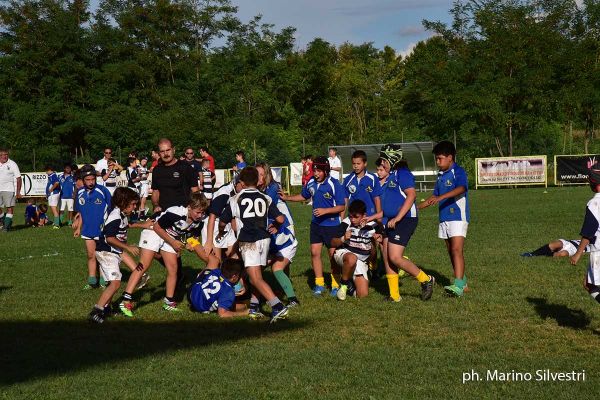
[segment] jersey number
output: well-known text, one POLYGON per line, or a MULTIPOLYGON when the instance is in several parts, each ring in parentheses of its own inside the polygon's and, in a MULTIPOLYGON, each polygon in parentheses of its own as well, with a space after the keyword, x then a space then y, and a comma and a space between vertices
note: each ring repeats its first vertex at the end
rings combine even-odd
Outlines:
POLYGON ((219 281, 218 282, 218 277, 213 275, 203 284, 202 285, 203 292, 207 300, 211 297, 209 296, 216 293, 220 290, 221 285, 219 281))
POLYGON ((254 200, 248 198, 244 198, 241 202, 242 206, 246 206, 243 213, 242 218, 252 218, 257 216, 260 217, 265 217, 267 210, 267 205, 264 199, 258 198, 254 200))

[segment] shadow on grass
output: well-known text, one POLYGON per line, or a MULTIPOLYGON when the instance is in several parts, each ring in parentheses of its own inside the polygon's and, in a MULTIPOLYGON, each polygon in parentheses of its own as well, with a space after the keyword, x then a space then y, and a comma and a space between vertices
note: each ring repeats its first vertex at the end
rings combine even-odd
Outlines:
POLYGON ((541 318, 545 320, 549 318, 556 320, 559 326, 571 328, 577 330, 585 329, 590 325, 591 320, 584 311, 577 309, 573 309, 561 304, 548 303, 547 299, 527 297, 526 300, 533 305, 535 310, 541 318))
POLYGON ((0 293, 4 291, 6 291, 12 289, 12 286, 0 286, 0 293))
POLYGON ((38 379, 49 375, 66 373, 100 365, 188 349, 197 349, 201 351, 206 346, 254 338, 271 336, 283 332, 305 328, 310 324, 306 321, 286 320, 273 325, 246 320, 216 320, 210 317, 199 315, 196 321, 158 322, 125 321, 120 319, 108 320, 102 325, 96 325, 85 321, 0 321, 0 362, 5 367, 0 375, 0 385, 8 385, 38 379))

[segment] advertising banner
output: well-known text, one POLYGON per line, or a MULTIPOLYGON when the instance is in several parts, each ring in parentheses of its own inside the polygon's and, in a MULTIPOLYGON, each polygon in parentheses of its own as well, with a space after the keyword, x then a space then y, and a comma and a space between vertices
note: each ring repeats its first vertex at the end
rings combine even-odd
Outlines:
POLYGON ((302 163, 290 163, 290 184, 293 186, 301 186, 302 184, 302 171, 303 173, 302 163))
POLYGON ((588 155, 557 155, 554 157, 555 165, 555 185, 574 184, 587 184, 588 175, 588 171, 591 166, 600 161, 600 155, 596 154, 590 154, 588 155))
POLYGON ((545 155, 543 156, 501 157, 495 158, 479 158, 475 160, 477 173, 476 186, 532 185, 542 185, 547 186, 547 160, 545 155))

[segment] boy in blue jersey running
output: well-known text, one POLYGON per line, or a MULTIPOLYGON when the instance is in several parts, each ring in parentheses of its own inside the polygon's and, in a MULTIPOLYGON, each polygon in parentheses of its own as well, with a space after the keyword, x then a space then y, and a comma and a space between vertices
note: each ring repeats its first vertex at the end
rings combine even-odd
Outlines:
POLYGON ((415 202, 416 196, 415 179, 402 155, 402 150, 400 146, 395 144, 388 144, 381 147, 380 157, 386 169, 390 171, 388 178, 382 189, 382 212, 376 218, 387 218, 384 242, 387 246, 389 265, 386 269, 386 276, 390 292, 389 300, 396 302, 400 301, 398 267, 417 279, 421 285, 421 300, 429 300, 432 296, 435 279, 424 272, 410 260, 404 257, 404 251, 411 237, 416 229, 418 220, 415 202))
POLYGON ((75 183, 74 178, 72 174, 72 169, 71 165, 67 163, 64 167, 63 173, 59 177, 61 193, 60 208, 63 213, 61 216, 61 222, 65 220, 65 215, 68 215, 67 225, 70 226, 72 225, 73 214, 74 208, 74 199, 75 183))
POLYGON ((346 206, 357 199, 363 201, 366 206, 366 214, 368 222, 375 219, 371 217, 381 211, 381 186, 378 177, 374 174, 367 171, 367 156, 365 152, 361 150, 357 150, 352 155, 352 165, 353 171, 344 179, 343 184, 346 195, 346 206))
POLYGON ((453 284, 444 288, 448 295, 459 297, 467 290, 467 279, 465 275, 465 266, 463 250, 470 217, 470 210, 468 198, 468 182, 465 170, 455 163, 456 150, 454 145, 448 141, 442 141, 434 146, 433 151, 437 165, 439 169, 438 178, 432 195, 419 205, 420 210, 439 203, 439 221, 438 237, 445 240, 446 246, 452 265, 455 279, 453 284))
POLYGON ((216 312, 222 318, 248 315, 248 311, 244 304, 240 304, 236 303, 236 299, 235 286, 240 279, 244 266, 242 260, 229 258, 225 260, 219 268, 213 269, 207 268, 199 274, 192 284, 188 292, 188 299, 192 311, 204 313, 216 312))
POLYGON ((48 165, 45 169, 48 176, 48 179, 46 189, 46 194, 49 206, 52 212, 53 216, 53 229, 60 229, 60 221, 58 208, 60 200, 60 193, 61 191, 59 178, 58 177, 52 166, 48 165))
POLYGON ((311 256, 312 266, 315 276, 315 286, 312 293, 316 296, 320 296, 326 292, 321 255, 323 243, 328 249, 328 254, 332 270, 332 286, 331 295, 335 297, 340 287, 333 275, 339 270, 333 258, 335 248, 331 246, 331 240, 337 236, 339 226, 341 222, 340 214, 345 210, 346 198, 344 189, 337 179, 333 179, 329 176, 330 170, 329 162, 326 157, 318 156, 313 161, 313 167, 314 175, 302 189, 301 194, 289 196, 280 191, 280 197, 285 201, 292 201, 301 202, 312 198, 313 215, 310 228, 311 256))
POLYGON ((96 259, 96 242, 100 237, 106 211, 111 203, 111 195, 108 189, 101 185, 96 185, 96 171, 91 165, 87 164, 81 168, 80 173, 84 186, 77 191, 76 198, 76 209, 78 213, 73 224, 74 233, 74 237, 80 237, 85 240, 85 244, 87 256, 88 276, 88 281, 83 290, 99 287, 97 286, 105 287, 105 281, 101 276, 98 282, 97 273, 98 271, 96 259))

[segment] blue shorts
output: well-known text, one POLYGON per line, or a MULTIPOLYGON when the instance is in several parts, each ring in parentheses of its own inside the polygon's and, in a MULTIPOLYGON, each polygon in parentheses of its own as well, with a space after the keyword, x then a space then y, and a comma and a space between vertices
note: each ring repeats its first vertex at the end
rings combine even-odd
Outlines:
POLYGON ((414 218, 408 217, 409 218, 404 218, 396 224, 394 230, 386 227, 385 234, 388 240, 388 243, 399 245, 406 247, 411 237, 415 231, 418 223, 418 218, 414 218))
POLYGON ((316 244, 320 243, 325 244, 327 248, 330 248, 332 239, 338 235, 339 231, 339 225, 335 226, 322 226, 311 222, 310 231, 310 244, 316 244))

